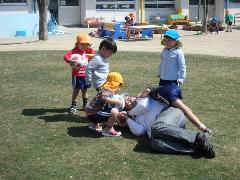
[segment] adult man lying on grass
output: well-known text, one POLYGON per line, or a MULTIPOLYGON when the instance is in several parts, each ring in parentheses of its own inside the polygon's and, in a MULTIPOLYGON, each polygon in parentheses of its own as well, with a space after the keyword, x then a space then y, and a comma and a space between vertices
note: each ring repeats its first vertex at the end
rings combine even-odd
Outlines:
POLYGON ((120 114, 120 119, 124 121, 123 115, 124 116, 132 133, 137 136, 144 135, 146 131, 151 140, 151 145, 153 149, 159 152, 165 153, 186 154, 197 154, 205 156, 208 158, 214 158, 215 154, 213 147, 210 142, 210 135, 211 131, 204 125, 199 120, 192 112, 181 100, 181 90, 178 85, 172 84, 167 84, 169 85, 160 86, 156 88, 149 88, 143 91, 141 95, 136 98, 134 97, 125 97, 125 107, 127 111, 120 114), (186 123, 184 113, 188 118, 201 132, 193 132, 189 130, 185 129, 186 123), (174 107, 168 107, 170 106, 176 106, 174 107), (127 117, 124 115, 129 115, 127 117))

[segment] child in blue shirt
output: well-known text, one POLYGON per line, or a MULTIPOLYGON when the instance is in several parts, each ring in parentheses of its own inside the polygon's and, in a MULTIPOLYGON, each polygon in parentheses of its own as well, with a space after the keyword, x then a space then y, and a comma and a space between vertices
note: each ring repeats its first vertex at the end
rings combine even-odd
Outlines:
POLYGON ((91 84, 91 82, 93 86, 98 92, 106 80, 107 76, 109 72, 109 68, 108 59, 106 59, 112 55, 112 54, 117 52, 117 46, 113 39, 109 38, 107 39, 105 39, 100 43, 98 52, 88 64, 85 72, 86 74, 85 81, 86 79, 87 84, 91 84))
POLYGON ((175 83, 177 85, 183 84, 184 81, 186 76, 186 70, 185 59, 183 51, 179 49, 182 45, 182 44, 179 40, 180 36, 178 32, 174 29, 170 29, 166 31, 164 35, 164 39, 162 40, 161 44, 165 46, 161 54, 161 62, 159 66, 158 77, 160 78, 159 85, 159 86, 171 83, 175 83))

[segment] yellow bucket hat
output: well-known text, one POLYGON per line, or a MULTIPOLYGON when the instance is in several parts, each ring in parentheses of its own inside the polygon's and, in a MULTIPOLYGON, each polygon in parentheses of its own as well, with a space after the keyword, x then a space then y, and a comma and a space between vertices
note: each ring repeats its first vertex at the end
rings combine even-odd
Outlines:
POLYGON ((106 82, 102 85, 102 88, 110 89, 114 91, 115 92, 119 89, 120 85, 121 87, 123 83, 123 78, 121 74, 117 72, 110 72, 107 77, 107 78, 106 82))
POLYGON ((77 35, 76 39, 76 43, 81 43, 92 44, 90 42, 90 38, 87 34, 83 33, 81 33, 77 35))

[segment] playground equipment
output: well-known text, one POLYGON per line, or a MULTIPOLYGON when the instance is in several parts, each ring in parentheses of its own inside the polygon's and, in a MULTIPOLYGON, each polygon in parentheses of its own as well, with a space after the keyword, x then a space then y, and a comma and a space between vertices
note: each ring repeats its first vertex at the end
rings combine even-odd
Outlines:
POLYGON ((100 28, 100 31, 99 36, 102 37, 108 36, 113 38, 114 39, 125 39, 126 37, 126 31, 122 30, 122 24, 119 22, 103 22, 100 28))
POLYGON ((169 15, 167 18, 167 24, 172 25, 188 25, 190 21, 187 17, 187 16, 179 14, 175 14, 173 15, 169 15))

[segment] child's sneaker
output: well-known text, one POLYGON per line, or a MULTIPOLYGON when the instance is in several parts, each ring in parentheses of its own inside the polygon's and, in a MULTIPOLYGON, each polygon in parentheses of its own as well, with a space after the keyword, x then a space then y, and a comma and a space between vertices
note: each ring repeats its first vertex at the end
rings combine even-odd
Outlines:
POLYGON ((98 123, 91 123, 88 128, 95 131, 100 132, 102 131, 102 125, 98 123))
POLYGON ((77 108, 76 105, 72 105, 70 108, 70 111, 68 111, 72 114, 76 113, 77 112, 77 108))
POLYGON ((122 133, 120 131, 116 131, 113 127, 109 129, 106 129, 106 128, 102 130, 102 135, 105 136, 112 137, 116 137, 121 136, 122 133))

